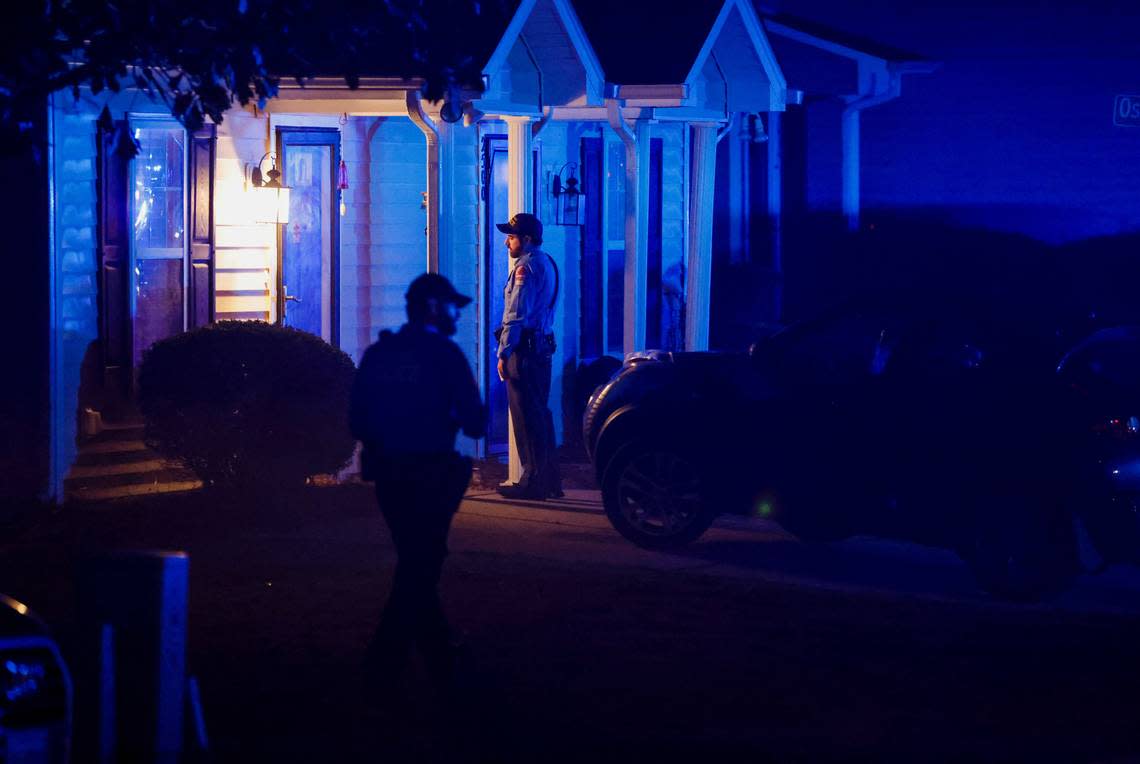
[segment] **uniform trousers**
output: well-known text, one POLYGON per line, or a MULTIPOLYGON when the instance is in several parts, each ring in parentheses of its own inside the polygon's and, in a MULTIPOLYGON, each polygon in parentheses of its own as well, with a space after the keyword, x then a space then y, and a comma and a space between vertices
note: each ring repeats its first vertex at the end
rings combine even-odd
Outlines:
POLYGON ((397 563, 392 588, 382 612, 378 628, 368 648, 365 666, 366 679, 380 683, 389 683, 398 677, 408 662, 413 646, 419 650, 434 681, 444 685, 451 680, 455 665, 451 631, 440 602, 438 586, 447 549, 447 538, 451 522, 470 480, 472 469, 471 460, 453 452, 440 454, 409 454, 377 459, 375 489, 380 509, 390 530, 397 555, 397 563))
POLYGON ((549 353, 518 351, 510 356, 507 363, 507 394, 514 432, 515 442, 522 468, 519 484, 545 492, 561 492, 561 477, 556 452, 553 417, 548 405, 552 374, 552 357, 549 353))

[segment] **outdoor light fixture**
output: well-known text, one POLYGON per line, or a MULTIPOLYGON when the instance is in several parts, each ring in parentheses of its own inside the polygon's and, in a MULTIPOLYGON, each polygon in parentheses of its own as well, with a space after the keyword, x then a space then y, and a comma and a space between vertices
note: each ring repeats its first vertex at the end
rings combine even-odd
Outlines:
POLYGON ((290 188, 280 183, 281 173, 277 167, 277 156, 275 152, 266 152, 251 171, 250 179, 251 191, 257 200, 255 217, 257 223, 289 223, 290 188), (266 159, 270 159, 272 163, 271 168, 263 174, 261 168, 266 159))
POLYGON ((577 164, 573 162, 565 163, 552 180, 552 194, 554 198, 555 223, 559 225, 570 226, 583 225, 585 221, 585 213, 584 196, 578 186, 580 182, 575 175, 578 168, 577 164))

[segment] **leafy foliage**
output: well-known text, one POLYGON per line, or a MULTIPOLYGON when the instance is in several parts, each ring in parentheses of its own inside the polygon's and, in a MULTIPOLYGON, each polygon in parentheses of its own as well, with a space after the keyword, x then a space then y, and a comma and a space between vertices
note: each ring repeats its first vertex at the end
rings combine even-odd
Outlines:
POLYGON ((140 371, 139 402, 146 420, 147 443, 164 455, 184 460, 207 485, 225 488, 271 490, 298 487, 311 475, 336 472, 353 454, 354 443, 347 429, 346 414, 354 367, 351 358, 313 335, 293 329, 257 322, 225 321, 160 341, 145 354, 140 371))
POLYGON ((478 83, 483 31, 505 25, 509 0, 362 0, 193 0, 28 0, 7 9, 0 31, 0 139, 9 139, 32 128, 20 118, 51 92, 69 88, 77 98, 85 85, 96 95, 132 86, 161 99, 188 129, 199 128, 207 117, 218 123, 233 103, 263 105, 276 94, 281 76, 303 80, 315 76, 341 76, 354 88, 362 75, 422 77, 425 96, 438 101, 449 89, 478 83))

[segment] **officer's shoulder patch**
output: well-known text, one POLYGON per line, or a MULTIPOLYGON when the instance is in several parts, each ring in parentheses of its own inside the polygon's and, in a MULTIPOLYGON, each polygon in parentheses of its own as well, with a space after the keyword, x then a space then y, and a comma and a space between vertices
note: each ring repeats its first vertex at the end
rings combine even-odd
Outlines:
POLYGON ((514 275, 514 280, 516 285, 522 285, 525 281, 527 272, 525 266, 520 265, 515 268, 514 275))

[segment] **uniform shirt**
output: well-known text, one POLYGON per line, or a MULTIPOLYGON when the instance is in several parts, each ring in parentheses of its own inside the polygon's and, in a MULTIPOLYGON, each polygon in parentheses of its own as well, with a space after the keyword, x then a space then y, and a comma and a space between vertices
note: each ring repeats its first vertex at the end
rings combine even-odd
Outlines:
POLYGON ((397 332, 383 331, 378 341, 367 349, 355 377, 351 395, 349 418, 352 435, 364 444, 364 477, 371 477, 376 460, 386 455, 452 452, 459 428, 469 437, 482 437, 486 431, 487 414, 469 364, 459 347, 450 339, 428 327, 408 323, 397 332))
POLYGON ((519 346, 524 328, 540 335, 552 334, 553 318, 553 304, 557 287, 555 266, 549 255, 541 250, 536 249, 531 252, 523 254, 512 261, 512 268, 504 290, 504 308, 497 357, 507 359, 519 346))

